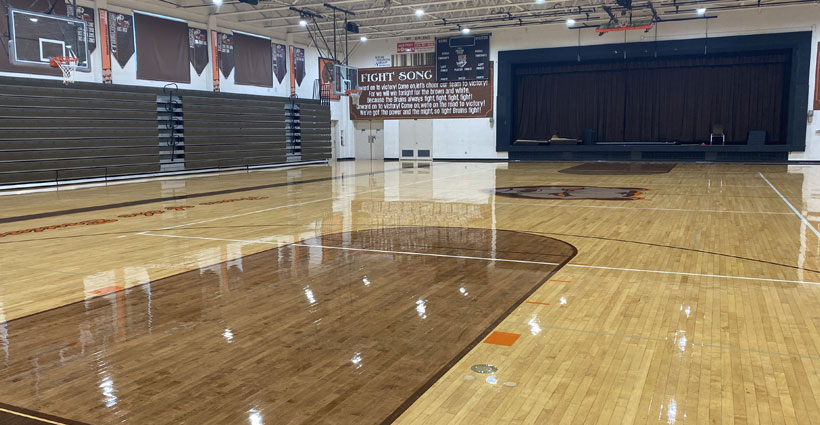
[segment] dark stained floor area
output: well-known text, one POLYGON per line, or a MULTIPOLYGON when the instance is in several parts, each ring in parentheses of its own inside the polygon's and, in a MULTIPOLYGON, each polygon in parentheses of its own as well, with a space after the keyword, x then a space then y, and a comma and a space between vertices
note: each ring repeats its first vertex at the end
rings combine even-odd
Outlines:
POLYGON ((20 408, 15 406, 11 406, 0 403, 0 424, 5 425, 88 425, 82 423, 52 416, 20 408))
POLYGON ((560 173, 591 175, 640 175, 663 174, 669 173, 677 164, 673 163, 629 163, 607 162, 601 162, 599 163, 586 163, 567 168, 559 171, 560 173))
POLYGON ((162 410, 162 423, 226 424, 243 423, 310 424, 370 424, 391 421, 553 273, 575 255, 575 247, 555 239, 512 231, 437 227, 405 227, 368 230, 328 235, 277 248, 203 269, 194 270, 137 287, 8 322, 8 350, 0 371, 0 399, 14 405, 91 424, 152 423, 162 410))

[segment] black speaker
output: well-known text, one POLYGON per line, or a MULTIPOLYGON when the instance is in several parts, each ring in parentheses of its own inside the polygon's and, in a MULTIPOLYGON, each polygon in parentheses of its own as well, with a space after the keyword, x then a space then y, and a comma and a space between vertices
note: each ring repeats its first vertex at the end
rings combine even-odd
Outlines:
POLYGON ((346 26, 347 33, 351 33, 355 34, 359 33, 359 25, 353 22, 348 22, 346 26))
POLYGON ((765 145, 766 139, 766 132, 759 130, 753 130, 749 131, 747 145, 754 146, 761 146, 765 145))
POLYGON ((584 145, 594 145, 596 142, 596 131, 593 129, 585 129, 583 132, 582 140, 584 145))

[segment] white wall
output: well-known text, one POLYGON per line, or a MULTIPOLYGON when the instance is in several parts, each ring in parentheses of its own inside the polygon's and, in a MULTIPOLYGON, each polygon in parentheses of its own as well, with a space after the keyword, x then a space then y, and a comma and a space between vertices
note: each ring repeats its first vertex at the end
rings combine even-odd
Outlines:
MULTIPOLYGON (((112 12, 129 14, 136 10, 186 20, 190 26, 230 34, 234 29, 249 33, 270 37, 272 42, 304 48, 306 52, 305 64, 306 74, 301 86, 297 86, 296 94, 300 98, 312 98, 314 81, 318 78, 318 50, 290 40, 285 40, 279 32, 271 31, 266 34, 260 34, 258 30, 237 24, 233 29, 218 25, 216 21, 206 15, 192 13, 184 9, 164 8, 152 5, 136 0, 122 0, 118 1, 102 0, 79 0, 79 5, 95 8, 96 16, 98 46, 91 56, 91 72, 77 72, 76 81, 102 83, 101 60, 102 48, 99 44, 99 33, 102 29, 99 25, 99 9, 106 9, 112 12)), ((220 88, 221 92, 290 97, 290 57, 288 57, 288 72, 280 84, 274 75, 272 88, 240 85, 234 83, 235 70, 227 77, 220 75, 220 88)), ((112 57, 112 78, 114 84, 154 87, 162 87, 169 82, 136 79, 136 61, 137 53, 135 53, 124 68, 112 57)), ((198 76, 192 65, 190 68, 191 84, 177 83, 180 89, 213 91, 213 57, 211 57, 211 39, 209 30, 208 36, 210 64, 198 76)), ((55 77, 16 73, 0 72, 1 76, 24 77, 50 79, 61 79, 61 77, 55 77)), ((199 8, 200 12, 208 8, 199 8)))
MULTIPOLYGON (((705 37, 708 28, 708 37, 800 31, 813 31, 810 94, 812 100, 814 89, 814 74, 817 43, 820 39, 815 26, 820 22, 820 7, 812 5, 754 9, 715 13, 709 12, 710 15, 718 15, 718 19, 661 23, 657 32, 659 40, 698 38, 705 37)), ((506 152, 495 152, 495 126, 487 119, 439 119, 434 122, 433 158, 506 158, 506 152)), ((562 23, 511 29, 492 30, 491 59, 497 63, 498 51, 574 46, 579 44, 579 31, 567 29, 562 23)), ((357 46, 351 57, 351 65, 361 67, 374 67, 376 55, 389 55, 395 53, 397 39, 384 40, 372 40, 357 46)), ((807 151, 791 153, 790 159, 820 160, 820 134, 815 134, 820 128, 820 114, 812 124, 807 125, 807 151)), ((592 29, 580 30, 580 45, 624 43, 624 33, 599 36, 592 29)), ((626 31, 626 42, 646 42, 654 40, 655 32, 626 31)), ((390 137, 388 120, 386 126, 385 157, 394 157, 392 152, 398 152, 398 137, 390 137)), ((497 91, 497 72, 494 84, 497 91)))

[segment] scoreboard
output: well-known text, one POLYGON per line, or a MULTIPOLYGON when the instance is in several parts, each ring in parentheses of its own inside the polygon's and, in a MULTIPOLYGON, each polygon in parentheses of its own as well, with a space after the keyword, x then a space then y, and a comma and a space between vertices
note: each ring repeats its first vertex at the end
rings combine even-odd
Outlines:
POLYGON ((481 80, 487 80, 490 75, 490 34, 444 38, 436 38, 436 81, 441 82, 481 80))

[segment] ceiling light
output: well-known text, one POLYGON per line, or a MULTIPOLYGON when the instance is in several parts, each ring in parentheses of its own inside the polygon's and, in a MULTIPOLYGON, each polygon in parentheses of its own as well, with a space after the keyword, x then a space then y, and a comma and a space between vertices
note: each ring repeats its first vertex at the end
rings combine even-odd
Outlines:
POLYGON ((420 17, 424 16, 425 12, 423 9, 416 9, 415 11, 415 15, 418 17, 420 17))
POLYGON ((360 39, 361 42, 365 42, 369 39, 365 36, 361 36, 360 39))
POLYGON ((698 15, 703 15, 705 14, 707 9, 705 8, 697 8, 696 11, 698 15))
POLYGON ((308 23, 305 19, 302 19, 299 21, 299 25, 305 27, 309 24, 308 23))
POLYGON ((577 23, 576 22, 574 19, 570 18, 566 20, 566 25, 569 26, 573 26, 577 23))
POLYGON ((213 3, 218 6, 222 4, 223 1, 221 0, 213 0, 213 3))
POLYGON ((34 23, 36 23, 40 20, 37 18, 32 18, 34 17, 28 19, 30 20, 30 21, 34 23))
POLYGON ((471 32, 470 28, 465 28, 467 27, 463 28, 462 27, 461 32, 464 34, 469 34, 471 32))
POLYGON ((544 0, 536 0, 535 3, 538 4, 542 4, 546 1, 544 0))

